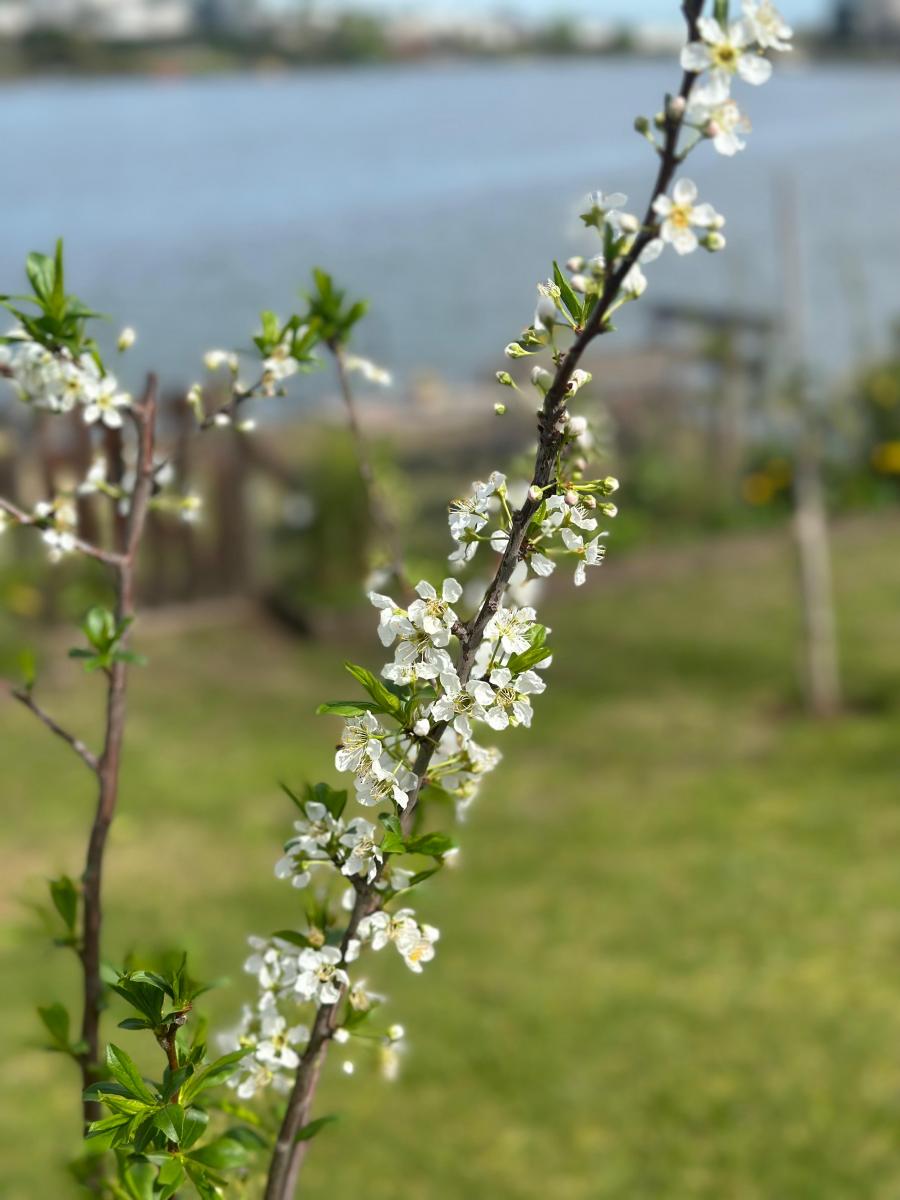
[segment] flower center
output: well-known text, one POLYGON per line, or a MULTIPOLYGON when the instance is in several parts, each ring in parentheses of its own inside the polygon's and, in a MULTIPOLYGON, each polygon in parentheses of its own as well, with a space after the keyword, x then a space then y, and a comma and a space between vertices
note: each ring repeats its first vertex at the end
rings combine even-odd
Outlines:
POLYGON ((716 65, 727 70, 733 71, 736 67, 737 53, 734 47, 727 43, 722 43, 713 48, 713 59, 716 65))

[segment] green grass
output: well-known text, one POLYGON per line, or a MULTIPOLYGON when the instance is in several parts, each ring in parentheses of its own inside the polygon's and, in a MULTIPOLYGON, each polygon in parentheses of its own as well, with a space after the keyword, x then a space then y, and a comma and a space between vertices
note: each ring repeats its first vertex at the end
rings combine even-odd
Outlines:
MULTIPOLYGON (((345 1114, 313 1147, 302 1193, 311 1200, 453 1200, 467 1195, 522 1200, 893 1200, 900 1192, 900 677, 898 520, 884 518, 843 526, 835 542, 850 715, 819 726, 800 714, 794 677, 796 631, 790 553, 780 535, 695 546, 612 564, 581 593, 557 593, 544 611, 556 631, 550 692, 538 702, 534 731, 504 739, 505 759, 462 832, 463 864, 420 893, 418 909, 443 929, 438 956, 419 979, 386 954, 365 964, 370 979, 389 991, 412 1046, 399 1084, 329 1072, 319 1110, 345 1114)), ((245 934, 289 924, 297 896, 271 877, 272 862, 292 816, 274 784, 328 772, 333 725, 309 715, 315 702, 344 692, 341 657, 377 664, 377 641, 355 634, 339 644, 304 646, 253 624, 173 637, 151 631, 142 639, 152 661, 135 688, 122 813, 112 836, 107 887, 109 955, 183 942, 201 973, 233 976, 234 985, 209 999, 217 1020, 229 1020, 248 989, 239 971, 245 934)), ((20 711, 2 710, 5 897, 2 1155, 10 1200, 68 1195, 59 1164, 77 1143, 74 1080, 66 1063, 39 1050, 33 1006, 63 993, 73 980, 58 953, 31 944, 25 900, 41 897, 43 877, 63 869, 77 874, 91 782, 75 759, 20 711)), ((88 712, 90 688, 65 665, 44 689, 47 703, 72 721, 88 712)))

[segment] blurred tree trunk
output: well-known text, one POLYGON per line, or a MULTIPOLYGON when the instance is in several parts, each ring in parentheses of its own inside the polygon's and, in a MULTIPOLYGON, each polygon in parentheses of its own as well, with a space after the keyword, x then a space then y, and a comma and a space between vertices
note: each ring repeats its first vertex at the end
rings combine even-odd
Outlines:
POLYGON ((795 436, 792 528, 797 561, 804 636, 803 659, 804 690, 810 714, 822 718, 834 716, 841 708, 841 689, 830 543, 823 469, 823 419, 812 397, 807 371, 805 339, 806 294, 796 195, 792 180, 783 180, 780 190, 785 306, 785 334, 788 358, 795 380, 795 436))

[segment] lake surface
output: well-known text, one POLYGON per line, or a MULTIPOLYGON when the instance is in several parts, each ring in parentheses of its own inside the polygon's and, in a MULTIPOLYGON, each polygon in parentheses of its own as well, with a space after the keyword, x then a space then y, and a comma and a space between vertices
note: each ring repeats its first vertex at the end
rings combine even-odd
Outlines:
MULTIPOLYGON (((552 261, 593 245, 577 222, 578 201, 590 189, 626 190, 635 210, 643 211, 654 163, 651 150, 630 128, 637 112, 652 113, 678 70, 662 62, 605 61, 461 64, 184 80, 34 81, 0 88, 3 169, 0 290, 18 290, 25 253, 65 235, 74 290, 141 333, 133 367, 158 365, 171 383, 191 379, 205 347, 246 343, 262 307, 288 312, 313 263, 327 265, 350 289, 374 297, 364 348, 402 374, 429 367, 462 381, 501 365, 502 347, 531 318, 535 285, 552 261)), ((777 180, 787 175, 796 181, 803 221, 810 355, 823 370, 844 369, 869 340, 881 346, 900 307, 900 73, 892 68, 784 65, 763 89, 741 88, 755 126, 747 152, 729 161, 703 146, 688 165, 706 197, 728 216, 729 251, 719 256, 666 257, 651 269, 652 295, 770 307, 779 305, 782 288, 774 217, 777 180)), ((626 338, 641 334, 640 306, 632 306, 620 322, 626 338)))

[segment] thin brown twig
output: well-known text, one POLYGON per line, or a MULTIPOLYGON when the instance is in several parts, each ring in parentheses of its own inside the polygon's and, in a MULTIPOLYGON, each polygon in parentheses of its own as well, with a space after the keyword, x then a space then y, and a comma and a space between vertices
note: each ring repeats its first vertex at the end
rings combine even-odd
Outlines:
MULTIPOLYGON (((106 565, 116 568, 120 567, 123 561, 122 556, 114 552, 106 550, 82 539, 74 538, 71 545, 74 550, 106 565)), ((0 497, 0 511, 6 513, 14 523, 26 527, 43 528, 45 524, 44 519, 25 512, 7 499, 0 497)))
POLYGON ((12 699, 16 700, 31 712, 53 733, 71 747, 92 772, 96 773, 99 766, 99 759, 78 737, 64 728, 37 703, 30 690, 18 688, 7 682, 2 685, 12 699))
MULTIPOLYGON (((532 485, 543 496, 551 485, 556 459, 563 442, 567 387, 588 345, 605 331, 609 312, 620 291, 623 281, 659 228, 652 202, 668 190, 680 161, 678 149, 684 115, 667 103, 659 169, 642 229, 628 253, 610 276, 594 312, 560 362, 538 416, 538 441, 532 485)), ((264 1200, 292 1200, 310 1142, 296 1140, 299 1133, 308 1122, 322 1064, 335 1027, 340 1001, 319 1006, 306 1050, 301 1060, 271 1159, 264 1200)), ((508 543, 478 611, 461 633, 457 672, 463 684, 469 679, 485 627, 500 604, 512 574, 520 558, 525 534, 541 502, 528 495, 513 517, 508 543)), ((421 745, 412 771, 418 782, 401 822, 405 834, 411 830, 420 794, 427 779, 428 768, 447 724, 436 725, 421 745)), ((356 901, 342 942, 342 955, 356 934, 360 921, 381 906, 375 879, 371 884, 358 885, 356 901)), ((690 41, 696 40, 704 0, 686 0, 682 7, 690 41)), ((679 94, 687 102, 697 76, 685 71, 679 94)))
MULTIPOLYGON (((98 764, 99 791, 96 811, 91 829, 82 879, 83 927, 81 954, 83 973, 83 1010, 81 1036, 84 1047, 80 1060, 85 1089, 93 1082, 99 1060, 99 1029, 103 1000, 103 985, 101 973, 102 881, 105 846, 118 799, 121 756, 125 727, 128 668, 124 661, 115 661, 109 669, 108 678, 104 748, 98 764)), ((157 405, 157 380, 150 375, 142 401, 132 410, 138 434, 137 477, 125 526, 117 530, 119 545, 115 573, 116 596, 115 617, 118 625, 130 623, 135 614, 136 561, 144 529, 154 482, 154 451, 157 405)), ((84 1123, 98 1119, 100 1111, 97 1101, 83 1100, 84 1123)), ((121 454, 121 442, 110 449, 117 456, 121 454)), ((114 475, 122 465, 117 462, 112 464, 114 475)))

